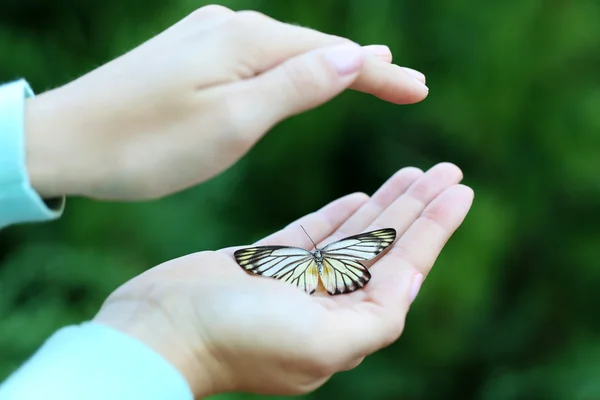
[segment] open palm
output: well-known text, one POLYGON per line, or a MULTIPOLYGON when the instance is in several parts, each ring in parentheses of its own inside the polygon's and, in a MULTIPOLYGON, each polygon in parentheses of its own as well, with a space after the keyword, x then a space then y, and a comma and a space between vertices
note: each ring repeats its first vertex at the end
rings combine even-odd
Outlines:
POLYGON ((193 254, 163 264, 130 281, 112 295, 103 308, 136 298, 159 307, 174 335, 167 351, 155 340, 142 337, 177 366, 186 364, 180 368, 197 394, 238 390, 269 394, 294 394, 307 392, 321 385, 334 373, 355 367, 368 355, 390 344, 400 336, 410 304, 446 242, 463 221, 473 201, 473 190, 460 184, 462 173, 456 166, 442 162, 425 173, 416 168, 404 168, 391 177, 373 196, 357 193, 339 199, 254 244, 295 246, 311 249, 312 244, 299 225, 307 230, 319 247, 354 234, 387 227, 397 229, 397 239, 383 254, 368 263, 372 278, 364 288, 348 294, 331 296, 322 289, 311 295, 292 285, 273 279, 249 275, 236 262, 232 253, 240 247, 193 254), (172 353, 177 346, 192 356, 192 361, 172 353))

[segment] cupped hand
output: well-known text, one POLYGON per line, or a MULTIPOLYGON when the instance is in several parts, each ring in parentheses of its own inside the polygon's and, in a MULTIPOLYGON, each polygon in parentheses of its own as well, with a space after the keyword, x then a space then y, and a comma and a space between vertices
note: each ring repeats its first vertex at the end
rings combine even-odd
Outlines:
POLYGON ((456 166, 442 162, 425 173, 415 168, 405 168, 396 173, 371 197, 358 193, 341 198, 256 243, 290 245, 311 249, 312 245, 299 226, 305 227, 319 246, 353 234, 383 227, 394 227, 399 235, 392 246, 370 266, 371 280, 364 288, 348 294, 333 296, 321 292, 309 295, 299 288, 277 280, 248 274, 234 261, 233 253, 236 248, 201 252, 170 261, 152 269, 122 286, 109 297, 94 320, 109 325, 143 341, 170 361, 186 378, 197 397, 229 391, 244 391, 265 394, 291 395, 311 391, 323 384, 335 373, 355 367, 368 355, 394 342, 402 333, 409 306, 446 242, 463 221, 473 201, 473 190, 460 184, 462 173, 456 166))
POLYGON ((391 64, 391 53, 386 46, 359 46, 348 39, 277 21, 259 13, 250 11, 235 12, 219 5, 201 8, 150 40, 120 57, 63 86, 28 100, 26 111, 27 165, 33 187, 44 197, 78 195, 102 199, 139 200, 159 197, 192 186, 221 172, 242 156, 264 133, 281 120, 324 103, 349 87, 398 104, 414 103, 424 99, 428 92, 422 73, 391 64))

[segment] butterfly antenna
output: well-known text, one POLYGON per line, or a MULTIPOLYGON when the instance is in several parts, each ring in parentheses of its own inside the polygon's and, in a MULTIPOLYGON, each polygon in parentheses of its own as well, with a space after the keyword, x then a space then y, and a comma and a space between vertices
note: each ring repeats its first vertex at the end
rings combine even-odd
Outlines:
POLYGON ((312 243, 314 246, 316 250, 317 248, 317 246, 316 245, 310 236, 307 232, 303 227, 304 226, 300 225, 301 227, 309 238, 309 239, 312 243))

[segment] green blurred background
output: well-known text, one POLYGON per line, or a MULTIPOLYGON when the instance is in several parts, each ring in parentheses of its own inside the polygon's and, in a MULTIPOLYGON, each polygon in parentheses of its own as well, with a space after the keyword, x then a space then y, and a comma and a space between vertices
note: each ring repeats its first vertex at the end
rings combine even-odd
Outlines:
MULTIPOLYGON (((407 399, 600 399, 600 272, 595 248, 600 242, 600 3, 595 0, 547 1, 508 1, 310 0, 290 2, 239 0, 219 3, 234 9, 256 9, 277 19, 348 37, 362 44, 383 43, 390 45, 397 63, 426 73, 431 95, 417 105, 397 106, 361 93, 347 92, 326 105, 280 124, 232 169, 201 186, 158 201, 134 204, 106 203, 70 198, 63 218, 53 223, 11 227, 0 232, 0 379, 20 365, 56 328, 92 317, 104 298, 123 281, 165 260, 196 251, 249 243, 338 197, 357 190, 370 193, 399 168, 412 165, 426 169, 443 160, 458 164, 477 195, 470 215, 443 252, 412 309, 401 341, 368 358, 354 371, 341 373, 306 399, 354 398, 407 399), (310 160, 290 157, 291 151, 311 154, 310 160)), ((144 41, 207 2, 187 0, 54 0, 3 0, 0 15, 0 82, 25 76, 37 93, 72 80, 144 41)), ((248 394, 216 396, 222 399, 255 398, 248 394)))

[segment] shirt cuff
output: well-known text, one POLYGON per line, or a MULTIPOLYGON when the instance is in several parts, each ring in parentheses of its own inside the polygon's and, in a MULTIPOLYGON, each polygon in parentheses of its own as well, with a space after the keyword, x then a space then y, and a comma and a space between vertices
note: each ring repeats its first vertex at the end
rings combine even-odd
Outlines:
POLYGON ((193 400, 193 395, 187 382, 179 372, 161 356, 141 342, 119 331, 104 325, 89 322, 79 325, 62 328, 49 338, 38 352, 0 386, 0 400, 16 399, 107 400, 135 399, 154 400, 174 399, 183 400, 193 400))
POLYGON ((17 223, 46 221, 55 219, 61 216, 64 208, 65 198, 50 199, 45 202, 31 186, 26 168, 25 123, 25 99, 35 95, 26 80, 22 79, 0 86, 0 228, 17 223))

